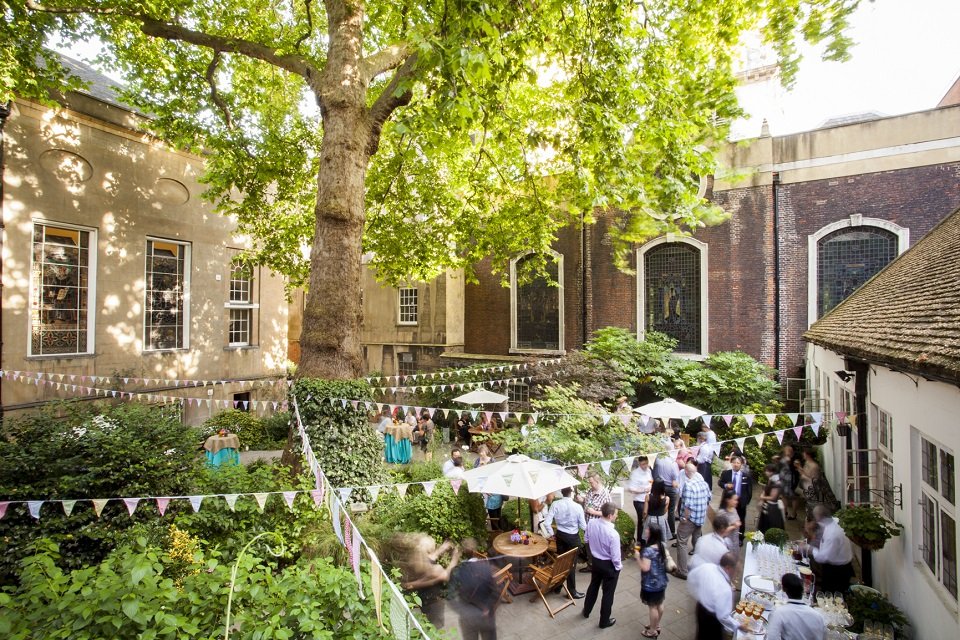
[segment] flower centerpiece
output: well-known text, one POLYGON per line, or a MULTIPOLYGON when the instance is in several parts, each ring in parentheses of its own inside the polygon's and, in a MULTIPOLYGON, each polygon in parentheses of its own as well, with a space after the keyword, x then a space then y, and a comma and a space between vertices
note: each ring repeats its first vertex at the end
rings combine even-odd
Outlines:
POLYGON ((788 540, 788 536, 784 530, 780 528, 773 527, 768 529, 765 535, 765 541, 770 544, 782 549, 788 540))
POLYGON ((892 537, 900 535, 902 529, 902 525, 888 521, 881 508, 870 505, 856 505, 852 503, 835 514, 841 527, 849 538, 860 547, 871 550, 879 550, 885 545, 886 541, 892 537))
POLYGON ((750 531, 745 534, 745 539, 751 544, 753 549, 756 550, 759 545, 765 542, 764 534, 759 531, 750 531))

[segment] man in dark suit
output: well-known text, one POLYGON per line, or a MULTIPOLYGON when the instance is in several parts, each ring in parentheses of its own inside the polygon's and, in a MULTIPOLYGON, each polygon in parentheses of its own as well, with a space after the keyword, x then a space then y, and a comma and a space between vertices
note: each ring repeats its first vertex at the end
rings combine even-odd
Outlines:
POLYGON ((752 476, 744 467, 744 458, 738 454, 733 454, 730 459, 731 468, 723 471, 720 475, 718 483, 723 490, 730 490, 737 494, 739 498, 737 512, 741 522, 739 533, 741 547, 743 543, 746 520, 746 509, 752 498, 752 476))

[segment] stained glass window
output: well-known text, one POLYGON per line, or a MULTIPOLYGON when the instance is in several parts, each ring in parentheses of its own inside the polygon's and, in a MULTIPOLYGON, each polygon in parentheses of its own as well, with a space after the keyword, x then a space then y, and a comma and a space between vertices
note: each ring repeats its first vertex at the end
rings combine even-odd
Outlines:
POLYGON ((674 242, 659 245, 644 253, 644 286, 645 290, 644 317, 646 330, 665 333, 678 341, 677 351, 684 353, 701 353, 701 256, 698 248, 686 243, 674 242))
POLYGON ((825 236, 818 242, 817 261, 818 298, 817 303, 818 317, 821 317, 845 299, 898 255, 898 238, 893 232, 874 227, 862 227, 854 230, 842 229, 825 236))
MULTIPOLYGON (((559 269, 557 260, 548 260, 546 267, 550 281, 541 276, 517 286, 516 297, 516 348, 522 350, 560 350, 560 316, 561 294, 559 287, 549 282, 558 282, 559 269)), ((533 254, 519 259, 516 265, 517 272, 522 272, 522 265, 525 261, 534 259, 533 254)))
POLYGON ((76 354, 88 353, 88 315, 90 291, 90 245, 92 232, 77 229, 35 224, 34 231, 31 279, 31 355, 76 354))
POLYGON ((189 251, 189 245, 172 241, 158 240, 147 240, 146 262, 146 311, 144 348, 150 350, 185 348, 185 295, 187 283, 185 267, 189 251))

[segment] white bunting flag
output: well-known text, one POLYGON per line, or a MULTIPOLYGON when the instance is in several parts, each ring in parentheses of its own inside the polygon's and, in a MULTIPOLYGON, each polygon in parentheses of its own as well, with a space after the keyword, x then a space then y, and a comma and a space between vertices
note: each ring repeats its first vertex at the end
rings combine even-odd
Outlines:
POLYGON ((239 494, 227 494, 223 496, 231 512, 235 511, 235 507, 239 494))
POLYGON ((423 483, 423 487, 425 492, 428 497, 432 495, 432 493, 436 484, 436 481, 429 481, 423 483))
POLYGON ((195 513, 198 512, 201 506, 204 496, 200 495, 193 496, 189 496, 189 501, 195 513))
POLYGON ((773 427, 775 423, 776 419, 776 414, 764 414, 764 416, 770 426, 773 427))
POLYGON ((380 491, 380 485, 374 485, 368 487, 371 497, 371 503, 375 503, 377 501, 380 491))
POLYGON ((35 519, 39 520, 40 516, 40 510, 44 502, 45 501, 39 500, 41 501, 28 501, 27 503, 29 512, 31 516, 35 519))
POLYGON ((340 498, 341 502, 345 504, 349 502, 353 489, 348 487, 346 488, 340 488, 338 491, 340 498))
POLYGON ((407 483, 403 483, 396 485, 396 487, 398 494, 401 498, 405 497, 409 484, 407 483))
POLYGON ((141 498, 123 498, 123 501, 127 509, 130 516, 132 516, 138 505, 141 498))
POLYGON ((603 473, 609 474, 610 472, 611 460, 605 460, 600 462, 601 469, 605 472, 603 473))
POLYGON ((755 420, 755 414, 744 414, 743 417, 747 423, 748 427, 752 427, 755 420))
POLYGON ((586 476, 588 467, 588 463, 582 463, 577 465, 578 475, 582 478, 586 476))
POLYGON ((744 451, 745 444, 746 438, 744 437, 740 437, 742 438, 737 438, 736 437, 735 442, 740 452, 743 453, 744 451))
POLYGON ((760 433, 762 434, 756 434, 754 437, 757 443, 758 447, 762 447, 764 438, 764 434, 760 433))
POLYGON ((282 494, 285 501, 287 505, 289 510, 293 510, 294 501, 299 491, 284 491, 282 494))
POLYGON ((253 495, 258 505, 259 511, 262 513, 264 510, 266 501, 269 496, 269 493, 254 493, 253 495))

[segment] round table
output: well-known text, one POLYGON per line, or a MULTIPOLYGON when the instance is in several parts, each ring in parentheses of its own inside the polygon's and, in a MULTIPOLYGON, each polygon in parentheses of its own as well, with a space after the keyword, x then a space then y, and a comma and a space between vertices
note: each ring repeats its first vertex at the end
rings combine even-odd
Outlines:
POLYGON ((222 465, 239 465, 239 459, 238 451, 239 447, 239 440, 236 434, 229 433, 223 437, 217 434, 212 435, 205 441, 203 446, 208 465, 214 467, 218 467, 222 465))
POLYGON ((490 440, 489 436, 500 431, 496 429, 483 429, 479 427, 471 427, 467 429, 471 436, 471 443, 475 450, 478 443, 477 438, 478 436, 482 436, 478 444, 487 444, 489 450, 492 455, 498 452, 501 447, 500 443, 495 443, 490 440))
POLYGON ((411 440, 413 427, 404 423, 386 425, 384 433, 384 453, 386 462, 404 464, 410 462, 412 455, 412 445, 411 440))
POLYGON ((517 578, 511 582, 510 590, 513 595, 517 595, 535 590, 529 583, 524 582, 523 567, 522 559, 538 557, 548 550, 549 543, 546 538, 538 534, 531 533, 529 537, 529 544, 511 542, 510 537, 513 532, 504 532, 495 537, 492 542, 492 546, 498 554, 519 559, 517 578))

